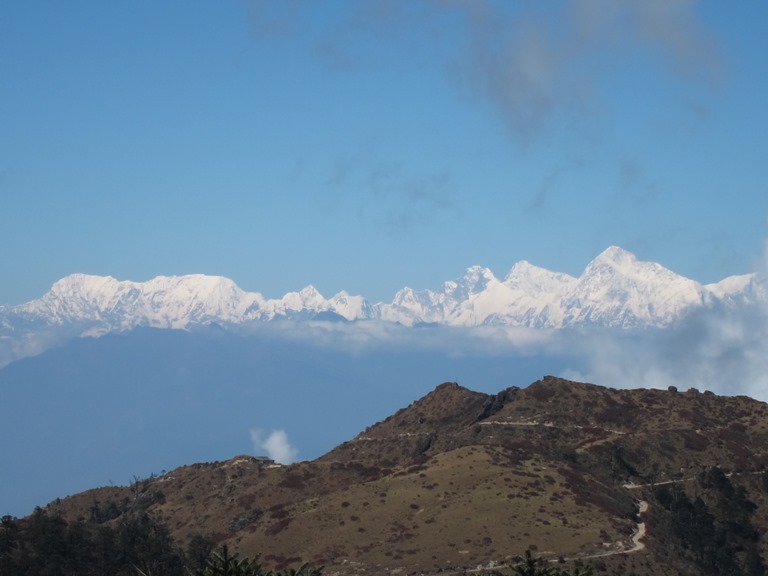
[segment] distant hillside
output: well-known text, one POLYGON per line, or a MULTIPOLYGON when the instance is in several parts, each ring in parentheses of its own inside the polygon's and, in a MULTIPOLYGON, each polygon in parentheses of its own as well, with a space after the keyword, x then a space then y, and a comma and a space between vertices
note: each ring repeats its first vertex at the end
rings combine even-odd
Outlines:
POLYGON ((275 430, 284 430, 302 459, 314 459, 429 390, 442 380, 458 380, 487 391, 485 382, 524 385, 550 370, 564 371, 565 360, 548 355, 474 353, 457 356, 451 350, 470 350, 460 339, 439 347, 446 339, 435 331, 395 327, 400 334, 413 333, 402 345, 370 346, 363 351, 336 339, 333 347, 255 335, 244 337, 213 327, 194 331, 137 329, 127 333, 80 339, 0 369, 0 405, 7 407, 0 421, 0 437, 13 440, 0 443, 0 462, 4 462, 0 476, 0 514, 26 515, 41 503, 95 486, 126 483, 136 476, 142 477, 188 463, 220 459, 222 455, 265 451, 254 447, 251 430, 262 431, 265 437, 275 430))
POLYGON ((527 549, 551 561, 592 563, 598 574, 763 574, 768 542, 761 536, 768 531, 768 482, 764 473, 768 457, 768 405, 745 397, 722 397, 693 390, 618 390, 547 377, 524 388, 510 387, 496 394, 482 394, 449 382, 314 461, 282 466, 246 455, 223 462, 188 465, 131 486, 95 489, 49 504, 47 510, 73 520, 105 506, 124 514, 139 502, 183 544, 199 533, 246 555, 262 554, 262 560, 277 567, 304 562, 327 565, 329 574, 462 573, 464 569, 505 565, 527 549))

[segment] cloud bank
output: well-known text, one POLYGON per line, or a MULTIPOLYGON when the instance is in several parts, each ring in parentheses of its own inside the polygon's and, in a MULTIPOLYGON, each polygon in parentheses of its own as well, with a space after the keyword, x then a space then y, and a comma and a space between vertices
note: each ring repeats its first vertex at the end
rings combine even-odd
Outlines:
MULTIPOLYGON (((695 388, 725 395, 746 395, 768 401, 768 308, 765 296, 756 295, 754 300, 727 306, 701 308, 673 326, 663 329, 632 330, 600 328, 549 330, 502 326, 456 327, 436 326, 411 328, 375 322, 364 322, 347 324, 309 323, 300 331, 268 326, 261 337, 331 354, 376 363, 382 357, 397 356, 400 371, 407 371, 409 362, 416 364, 428 356, 452 362, 465 361, 472 363, 487 359, 490 363, 505 358, 531 359, 541 366, 541 375, 549 373, 572 379, 618 388, 664 388, 673 385, 681 389, 695 388)), ((763 281, 756 289, 768 294, 768 285, 763 281)), ((389 368, 371 365, 371 369, 386 373, 389 368)), ((435 364, 435 374, 440 372, 440 364, 435 364)), ((490 388, 497 384, 488 382, 490 388)))

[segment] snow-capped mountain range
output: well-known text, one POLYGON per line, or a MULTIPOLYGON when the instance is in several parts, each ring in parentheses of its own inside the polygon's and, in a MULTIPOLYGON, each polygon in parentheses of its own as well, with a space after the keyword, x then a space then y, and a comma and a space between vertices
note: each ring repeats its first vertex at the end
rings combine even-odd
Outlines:
POLYGON ((676 274, 656 263, 638 261, 632 253, 612 246, 595 258, 578 278, 540 268, 524 261, 515 264, 502 281, 489 269, 474 265, 459 279, 445 282, 439 291, 402 288, 390 303, 369 304, 363 297, 341 292, 326 300, 312 285, 277 299, 267 299, 258 292, 244 292, 229 278, 201 275, 161 276, 146 282, 119 281, 114 278, 76 274, 60 279, 42 298, 14 307, 0 307, 0 339, 23 355, 24 341, 31 334, 53 329, 77 336, 95 336, 142 326, 185 330, 201 325, 239 326, 285 319, 323 321, 385 321, 411 326, 427 323, 454 326, 504 325, 556 329, 587 324, 617 328, 662 327, 671 325, 691 311, 706 306, 733 306, 756 300, 768 300, 765 290, 754 275, 732 276, 714 284, 704 285, 676 274))

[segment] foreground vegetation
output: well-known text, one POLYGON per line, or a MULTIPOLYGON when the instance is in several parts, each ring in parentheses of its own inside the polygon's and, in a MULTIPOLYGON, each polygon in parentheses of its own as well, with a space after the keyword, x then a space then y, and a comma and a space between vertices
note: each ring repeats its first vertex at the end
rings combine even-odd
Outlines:
POLYGON ((180 549, 173 541, 167 528, 144 513, 122 514, 117 519, 110 516, 118 509, 111 505, 105 508, 95 505, 91 518, 68 523, 60 515, 51 515, 39 507, 26 520, 4 516, 0 522, 0 576, 287 576, 320 576, 323 568, 306 565, 281 571, 268 571, 256 560, 240 558, 225 546, 216 551, 209 540, 199 535, 191 538, 186 549, 180 549))
MULTIPOLYGON (((257 559, 241 558, 224 546, 215 550, 211 541, 199 535, 192 537, 185 549, 180 549, 173 541, 167 528, 144 512, 134 510, 121 513, 116 505, 101 506, 97 504, 92 509, 90 518, 71 523, 38 507, 27 519, 17 519, 6 515, 0 522, 0 576, 159 576, 321 576, 324 568, 305 564, 297 568, 274 571, 266 569, 257 559)), ((578 566, 571 571, 552 566, 549 562, 533 557, 529 550, 514 565, 501 571, 490 572, 487 576, 590 576, 594 573, 589 566, 578 566)))

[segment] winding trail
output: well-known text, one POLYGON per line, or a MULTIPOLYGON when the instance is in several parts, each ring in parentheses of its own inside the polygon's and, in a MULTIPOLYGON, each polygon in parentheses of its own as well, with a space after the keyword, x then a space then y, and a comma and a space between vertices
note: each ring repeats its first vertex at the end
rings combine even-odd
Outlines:
MULTIPOLYGON (((645 549, 645 543, 642 541, 646 534, 646 523, 641 521, 637 523, 636 528, 631 537, 632 546, 628 548, 587 555, 581 555, 567 558, 567 560, 585 559, 602 558, 616 555, 633 553, 645 549)), ((647 501, 642 500, 638 502, 638 515, 643 514, 648 510, 649 505, 647 501)))
MULTIPOLYGON (((631 551, 632 552, 644 549, 646 545, 641 541, 644 537, 646 533, 646 527, 645 522, 640 522, 637 526, 637 532, 632 536, 632 540, 634 547, 631 551)), ((638 513, 639 515, 644 513, 648 510, 648 506, 649 506, 647 501, 640 501, 638 513)))

